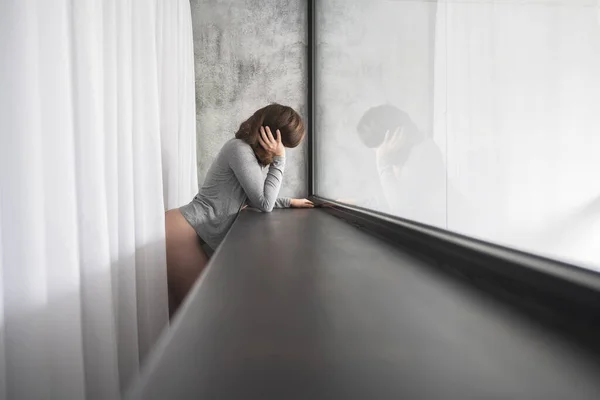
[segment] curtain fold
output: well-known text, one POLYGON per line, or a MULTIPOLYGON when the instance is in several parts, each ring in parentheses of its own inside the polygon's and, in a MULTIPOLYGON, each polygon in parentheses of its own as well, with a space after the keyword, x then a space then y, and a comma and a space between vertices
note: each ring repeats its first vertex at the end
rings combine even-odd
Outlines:
POLYGON ((164 237, 164 210, 189 202, 196 190, 195 104, 191 18, 188 1, 96 0, 14 0, 0 2, 0 208, 0 399, 90 398, 117 399, 134 376, 168 321, 164 237))
POLYGON ((195 141, 196 129, 195 84, 191 10, 189 1, 177 1, 168 6, 160 0, 158 6, 157 31, 159 32, 156 48, 158 60, 168 60, 168 62, 158 62, 159 95, 162 101, 160 113, 164 196, 166 210, 186 205, 198 191, 197 169, 184 167, 197 164, 196 153, 195 141))

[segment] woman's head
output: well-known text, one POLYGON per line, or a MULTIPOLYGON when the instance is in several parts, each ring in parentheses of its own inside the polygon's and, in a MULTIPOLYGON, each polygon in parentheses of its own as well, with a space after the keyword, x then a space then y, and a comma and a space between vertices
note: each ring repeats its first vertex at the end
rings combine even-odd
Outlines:
POLYGON ((261 126, 269 127, 274 136, 278 129, 281 134, 281 139, 284 146, 289 148, 293 148, 299 145, 304 137, 305 133, 305 128, 302 119, 297 112, 290 107, 277 104, 272 104, 258 110, 248 119, 241 124, 235 136, 236 138, 244 141, 252 147, 259 161, 263 165, 271 164, 273 156, 263 149, 258 140, 261 126))
POLYGON ((407 113, 391 105, 386 104, 374 107, 367 110, 360 120, 357 126, 357 130, 362 143, 369 148, 375 148, 381 145, 384 141, 386 133, 389 131, 393 132, 396 128, 404 128, 406 135, 416 138, 418 134, 418 129, 407 113))

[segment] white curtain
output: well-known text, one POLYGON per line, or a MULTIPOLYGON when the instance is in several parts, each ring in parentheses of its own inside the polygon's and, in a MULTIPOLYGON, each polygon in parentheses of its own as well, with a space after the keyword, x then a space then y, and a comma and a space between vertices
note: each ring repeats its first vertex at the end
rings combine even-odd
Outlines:
POLYGON ((190 202, 198 190, 197 168, 190 166, 196 166, 196 121, 194 61, 191 12, 189 0, 165 1, 158 1, 157 38, 157 53, 161 112, 160 116, 163 171, 164 199, 166 210, 179 207, 190 202))
POLYGON ((116 399, 137 373, 141 363, 168 322, 164 238, 164 210, 188 202, 196 189, 193 48, 189 4, 187 0, 166 1, 122 0, 2 0, 0 8, 0 399, 116 399))
POLYGON ((511 1, 506 0, 459 2, 446 0, 438 2, 436 32, 435 73, 435 132, 446 148, 449 181, 470 201, 470 207, 462 207, 457 197, 448 199, 448 229, 510 246, 576 263, 600 270, 600 214, 597 209, 600 202, 599 155, 600 139, 600 0, 556 0, 551 2, 511 1))

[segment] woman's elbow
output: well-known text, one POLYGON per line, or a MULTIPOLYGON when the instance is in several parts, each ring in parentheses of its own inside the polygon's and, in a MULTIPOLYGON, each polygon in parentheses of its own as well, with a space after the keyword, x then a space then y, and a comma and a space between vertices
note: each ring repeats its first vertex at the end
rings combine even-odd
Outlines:
POLYGON ((260 207, 260 211, 264 212, 269 213, 273 211, 274 207, 273 205, 265 205, 260 207))
POLYGON ((267 212, 267 213, 271 212, 274 208, 275 204, 275 202, 270 202, 265 198, 261 197, 250 201, 250 206, 262 212, 267 212))
POLYGON ((259 210, 263 212, 270 213, 274 208, 274 203, 270 203, 265 201, 261 201, 260 204, 259 210))

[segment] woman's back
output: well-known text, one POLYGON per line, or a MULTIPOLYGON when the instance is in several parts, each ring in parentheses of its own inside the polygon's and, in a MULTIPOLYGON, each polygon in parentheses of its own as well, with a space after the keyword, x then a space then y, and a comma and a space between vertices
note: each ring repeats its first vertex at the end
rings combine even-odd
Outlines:
POLYGON ((212 210, 215 212, 215 216, 229 215, 238 211, 242 202, 245 200, 245 194, 230 165, 230 160, 234 158, 238 158, 245 152, 252 151, 249 145, 238 139, 230 139, 222 148, 208 170, 204 182, 194 200, 203 202, 212 210))

